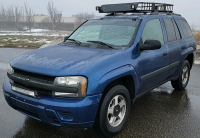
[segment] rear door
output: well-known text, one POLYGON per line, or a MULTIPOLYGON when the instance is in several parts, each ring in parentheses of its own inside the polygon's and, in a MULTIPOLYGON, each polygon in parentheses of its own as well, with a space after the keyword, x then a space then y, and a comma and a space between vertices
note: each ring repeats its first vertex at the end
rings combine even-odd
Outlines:
POLYGON ((177 24, 173 18, 167 17, 165 18, 163 18, 166 30, 167 36, 168 56, 169 54, 169 71, 167 77, 169 78, 174 77, 178 74, 176 73, 175 75, 175 73, 178 68, 177 68, 180 63, 181 57, 181 53, 184 48, 186 48, 186 44, 183 40, 180 34, 180 30, 178 29, 177 24))
POLYGON ((191 53, 189 52, 194 52, 194 51, 196 48, 196 42, 194 38, 191 30, 189 25, 185 19, 179 19, 178 21, 181 27, 180 29, 182 30, 184 37, 184 39, 186 46, 187 49, 183 50, 185 49, 182 49, 182 60, 183 60, 186 58, 184 57, 188 55, 185 55, 191 53))

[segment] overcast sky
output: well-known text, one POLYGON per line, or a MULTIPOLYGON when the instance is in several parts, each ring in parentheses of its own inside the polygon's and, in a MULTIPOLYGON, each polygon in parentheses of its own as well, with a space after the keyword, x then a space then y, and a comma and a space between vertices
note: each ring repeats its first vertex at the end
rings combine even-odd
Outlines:
MULTIPOLYGON (((134 1, 132 0, 53 0, 54 4, 58 8, 62 11, 63 16, 69 16, 77 14, 83 12, 95 13, 95 15, 100 16, 105 14, 99 14, 95 9, 96 6, 99 6, 104 4, 125 3, 129 3, 134 1)), ((174 12, 177 13, 181 14, 182 16, 186 18, 190 25, 199 26, 200 28, 200 0, 151 0, 144 0, 144 2, 154 2, 165 3, 174 4, 174 12)), ((26 3, 27 1, 27 5, 32 8, 35 12, 35 14, 47 14, 46 6, 48 2, 48 0, 0 0, 0 4, 6 7, 9 6, 14 5, 23 6, 25 1, 26 3)))

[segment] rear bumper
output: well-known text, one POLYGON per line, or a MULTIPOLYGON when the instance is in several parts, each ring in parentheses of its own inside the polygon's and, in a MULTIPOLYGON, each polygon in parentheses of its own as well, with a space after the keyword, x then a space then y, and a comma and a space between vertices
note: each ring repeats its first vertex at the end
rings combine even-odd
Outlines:
POLYGON ((4 95, 7 102, 11 107, 28 116, 38 120, 41 121, 54 125, 59 126, 73 127, 86 128, 90 128, 93 126, 98 108, 101 97, 101 94, 98 95, 88 96, 84 98, 75 99, 73 98, 62 98, 54 97, 43 95, 39 95, 40 98, 38 99, 26 96, 18 93, 11 90, 11 85, 9 81, 8 80, 4 82, 3 87, 4 95))

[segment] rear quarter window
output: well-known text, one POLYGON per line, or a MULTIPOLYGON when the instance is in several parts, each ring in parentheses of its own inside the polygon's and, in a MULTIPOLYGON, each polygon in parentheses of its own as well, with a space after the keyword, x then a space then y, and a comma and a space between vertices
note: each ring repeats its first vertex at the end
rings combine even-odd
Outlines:
POLYGON ((182 30, 183 30, 184 37, 187 38, 193 37, 192 32, 189 25, 188 24, 186 20, 182 19, 180 19, 179 22, 180 25, 182 30))

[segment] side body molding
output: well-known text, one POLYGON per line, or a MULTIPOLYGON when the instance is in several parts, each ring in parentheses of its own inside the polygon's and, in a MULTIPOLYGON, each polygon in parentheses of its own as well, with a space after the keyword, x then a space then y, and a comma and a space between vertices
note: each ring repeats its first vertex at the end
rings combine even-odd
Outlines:
POLYGON ((134 83, 135 84, 133 84, 135 88, 134 91, 134 95, 133 93, 134 97, 137 95, 135 95, 138 90, 139 84, 139 80, 135 70, 131 65, 124 65, 126 66, 122 66, 111 71, 102 76, 99 80, 99 84, 97 88, 97 90, 101 90, 99 91, 103 92, 107 85, 113 81, 125 76, 132 76, 134 83))

